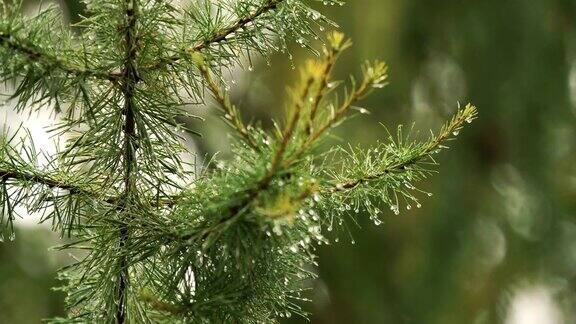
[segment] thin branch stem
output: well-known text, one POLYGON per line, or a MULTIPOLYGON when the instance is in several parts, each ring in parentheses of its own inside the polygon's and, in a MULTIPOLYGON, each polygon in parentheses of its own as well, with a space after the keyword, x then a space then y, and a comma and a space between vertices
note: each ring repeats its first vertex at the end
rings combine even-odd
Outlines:
POLYGON ((198 52, 210 46, 210 45, 219 43, 223 41, 233 34, 244 28, 247 25, 266 13, 276 9, 279 5, 286 0, 267 0, 267 2, 261 7, 246 16, 239 19, 231 25, 216 32, 210 37, 191 47, 185 49, 179 54, 166 58, 164 58, 158 62, 146 68, 147 71, 153 71, 162 68, 167 65, 172 65, 182 59, 182 54, 189 56, 193 53, 198 52))
POLYGON ((296 103, 294 110, 289 119, 286 127, 282 135, 282 140, 278 149, 273 159, 272 165, 269 171, 268 176, 272 178, 274 174, 283 161, 283 157, 287 147, 291 140, 294 133, 304 106, 308 97, 309 92, 312 85, 314 81, 314 78, 310 77, 305 81, 305 84, 301 94, 296 103))
POLYGON ((83 194, 90 196, 96 196, 96 193, 87 190, 73 184, 62 181, 46 176, 30 173, 21 172, 5 170, 0 170, 0 179, 6 180, 11 179, 29 182, 33 182, 39 184, 44 185, 50 188, 57 188, 70 191, 70 193, 74 193, 83 194))
MULTIPOLYGON (((136 174, 135 174, 137 159, 136 153, 137 147, 137 140, 135 114, 135 94, 136 86, 140 79, 136 68, 137 42, 136 28, 138 9, 138 0, 126 0, 126 26, 124 38, 125 44, 125 62, 123 74, 123 81, 124 111, 125 119, 123 131, 124 135, 124 196, 122 200, 122 209, 129 208, 136 192, 136 174)), ((129 282, 129 275, 128 270, 129 266, 126 254, 125 247, 129 238, 129 233, 126 225, 121 225, 120 232, 120 241, 119 243, 120 255, 118 262, 120 272, 117 280, 117 297, 116 320, 118 324, 122 324, 126 322, 127 304, 127 291, 129 282)))
POLYGON ((26 40, 19 39, 12 35, 3 31, 0 31, 0 45, 14 52, 19 53, 27 57, 32 62, 39 62, 49 67, 58 69, 66 73, 78 76, 92 77, 95 78, 114 82, 118 81, 118 76, 111 73, 108 73, 83 67, 78 67, 55 56, 44 52, 37 46, 26 40))
MULTIPOLYGON (((58 179, 50 175, 30 172, 23 172, 11 170, 4 170, 0 169, 0 180, 6 181, 12 179, 18 181, 33 183, 51 188, 65 190, 69 191, 70 194, 90 197, 112 205, 115 205, 122 200, 122 197, 109 195, 103 195, 101 191, 89 189, 73 183, 58 179)), ((157 207, 167 207, 174 206, 182 195, 174 195, 160 200, 152 206, 157 207)), ((117 208, 121 209, 121 205, 117 208)))
POLYGON ((214 81, 206 64, 200 64, 199 69, 208 86, 208 87, 224 113, 224 119, 229 122, 232 127, 237 131, 244 142, 254 149, 258 151, 258 146, 250 136, 247 129, 242 120, 235 105, 232 104, 228 94, 222 91, 221 87, 214 81))
POLYGON ((309 149, 311 145, 315 142, 329 129, 341 119, 350 108, 356 102, 364 96, 369 90, 370 82, 367 80, 365 80, 360 87, 355 90, 353 94, 349 96, 345 102, 339 107, 331 118, 321 126, 318 130, 314 131, 295 153, 288 159, 286 160, 286 164, 291 164, 299 158, 305 151, 309 149))
POLYGON ((330 76, 337 59, 339 51, 333 47, 328 53, 324 64, 324 68, 320 76, 320 84, 312 103, 312 105, 306 129, 307 134, 311 135, 313 131, 312 126, 317 114, 321 102, 325 95, 325 91, 328 87, 329 81, 330 76))
POLYGON ((415 156, 403 161, 397 161, 385 167, 379 172, 366 175, 360 178, 337 184, 327 189, 327 191, 332 193, 349 190, 355 188, 360 184, 376 180, 396 172, 401 172, 413 165, 417 164, 423 160, 429 158, 432 154, 436 153, 443 148, 443 144, 451 138, 458 135, 459 131, 465 124, 470 122, 476 118, 476 109, 473 105, 468 105, 463 109, 458 111, 456 115, 446 124, 442 127, 438 135, 431 138, 422 148, 421 152, 415 156))
POLYGON ((305 145, 302 146, 304 150, 308 148, 308 146, 315 142, 317 139, 344 117, 345 114, 352 106, 355 103, 365 95, 369 90, 371 84, 370 80, 365 80, 361 85, 361 86, 356 89, 353 94, 349 96, 345 102, 337 109, 332 117, 322 126, 316 131, 312 133, 310 137, 307 141, 305 145))

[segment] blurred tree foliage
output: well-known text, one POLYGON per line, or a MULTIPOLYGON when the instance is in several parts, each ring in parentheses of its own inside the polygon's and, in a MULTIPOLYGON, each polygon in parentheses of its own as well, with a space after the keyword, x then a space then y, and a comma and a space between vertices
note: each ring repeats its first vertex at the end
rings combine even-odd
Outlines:
POLYGON ((26 233, 21 239, 10 242, 3 242, 0 247, 0 323, 37 323, 43 318, 53 317, 62 313, 64 295, 50 290, 58 284, 55 278, 55 267, 67 261, 62 256, 52 251, 48 251, 48 247, 54 244, 55 235, 48 231, 26 229, 26 233))
MULTIPOLYGON (((483 113, 477 124, 460 139, 459 149, 443 156, 440 172, 451 176, 433 178, 428 188, 438 196, 420 209, 405 211, 399 216, 388 215, 382 229, 366 221, 355 237, 355 247, 346 242, 320 250, 320 278, 314 289, 313 323, 497 323, 506 320, 512 298, 519 287, 530 285, 548 286, 568 322, 575 321, 576 285, 576 147, 576 2, 569 0, 493 0, 473 1, 451 0, 426 1, 356 0, 328 12, 356 42, 352 54, 342 58, 356 64, 341 64, 337 74, 344 75, 355 72, 345 70, 346 66, 354 67, 361 58, 386 58, 391 69, 391 85, 364 104, 376 110, 370 118, 380 120, 387 126, 415 118, 418 129, 437 126, 457 100, 475 102, 483 113)), ((244 75, 233 99, 255 108, 254 115, 266 115, 271 104, 280 102, 285 93, 281 86, 297 75, 282 75, 290 63, 279 57, 265 73, 244 75), (242 91, 249 88, 263 91, 242 91)), ((10 272, 20 258, 31 258, 38 254, 37 265, 45 261, 43 252, 28 256, 8 247, 0 249, 0 309, 11 309, 17 299, 37 304, 27 309, 39 309, 60 303, 46 301, 48 282, 33 296, 23 296, 27 290, 5 288, 10 281, 30 285, 36 281, 33 276, 20 277, 10 272)), ((381 137, 383 130, 359 118, 339 130, 342 140, 367 143, 381 137)), ((308 55, 295 49, 295 61, 308 55)), ((73 13, 82 9, 68 1, 73 13)), ((54 276, 42 275, 43 281, 54 276)), ((208 147, 211 152, 222 147, 208 147)), ((35 320, 38 312, 29 313, 35 320)), ((47 317, 53 311, 43 311, 47 317)))

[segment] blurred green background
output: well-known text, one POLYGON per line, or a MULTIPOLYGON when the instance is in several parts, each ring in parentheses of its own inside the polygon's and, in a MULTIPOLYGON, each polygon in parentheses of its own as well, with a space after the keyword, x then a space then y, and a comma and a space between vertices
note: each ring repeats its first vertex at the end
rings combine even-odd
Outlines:
MULTIPOLYGON (((390 85, 361 103, 373 114, 351 120, 337 131, 342 141, 367 145, 386 136, 380 121, 388 127, 415 122, 417 129, 435 129, 456 110, 457 102, 471 102, 479 107, 480 118, 463 132, 450 150, 439 156, 439 174, 422 184, 422 188, 435 194, 430 198, 422 196, 423 208, 403 211, 399 216, 388 213, 379 227, 359 216, 361 228, 352 228, 356 245, 347 240, 318 250, 320 257, 319 278, 310 294, 313 302, 305 306, 312 312, 311 323, 467 323, 546 324, 576 323, 576 2, 572 0, 352 0, 346 6, 322 8, 354 41, 356 46, 344 56, 335 74, 343 78, 357 72, 364 59, 385 59, 390 67, 390 85)), ((67 260, 61 255, 46 251, 46 247, 58 242, 48 231, 37 227, 20 228, 17 241, 0 245, 0 323, 32 323, 62 313, 62 296, 50 290, 55 284, 55 269, 67 260)), ((233 90, 233 99, 253 117, 266 119, 278 115, 286 88, 297 76, 284 54, 272 57, 270 68, 263 60, 253 71, 237 75, 238 84, 233 90)), ((204 130, 214 139, 199 144, 206 152, 227 151, 221 128, 204 130)), ((295 65, 310 54, 294 47, 295 65)), ((64 7, 76 15, 81 9, 74 0, 64 7)), ((303 319, 291 318, 286 323, 305 323, 303 319)))

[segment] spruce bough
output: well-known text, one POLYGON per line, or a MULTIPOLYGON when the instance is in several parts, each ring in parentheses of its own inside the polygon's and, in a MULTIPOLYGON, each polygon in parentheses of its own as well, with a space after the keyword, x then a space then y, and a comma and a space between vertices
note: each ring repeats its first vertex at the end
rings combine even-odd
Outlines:
MULTIPOLYGON (((52 322, 155 323, 260 323, 295 314, 307 316, 300 307, 308 281, 314 278, 315 246, 339 240, 332 232, 347 232, 346 224, 355 221, 361 211, 379 225, 384 208, 398 215, 401 206, 419 208, 422 192, 414 186, 433 172, 434 157, 477 114, 473 105, 463 107, 436 133, 421 141, 399 129, 396 138, 384 131, 386 140, 367 149, 335 146, 320 150, 330 131, 353 113, 367 113, 355 103, 387 83, 387 66, 379 61, 363 64, 361 78, 347 83, 333 80, 332 71, 339 57, 352 43, 339 32, 329 32, 318 52, 313 44, 319 32, 334 24, 301 0, 250 0, 224 1, 196 0, 180 7, 162 0, 85 0, 88 15, 71 28, 63 24, 56 9, 43 10, 34 18, 22 16, 20 3, 0 4, 0 78, 16 88, 11 98, 19 112, 52 108, 59 117, 51 132, 66 141, 60 151, 43 164, 25 129, 6 131, 0 139, 0 193, 2 237, 11 239, 18 206, 42 214, 42 219, 72 242, 58 247, 76 253, 76 262, 60 270, 68 305, 67 318, 55 318, 52 322), (275 51, 285 52, 291 40, 317 54, 299 70, 299 82, 289 90, 284 119, 268 130, 242 120, 241 109, 231 102, 223 73, 231 64, 250 64, 254 55, 266 56, 275 51), (214 160, 204 164, 184 163, 187 151, 182 132, 197 133, 184 127, 183 118, 198 118, 188 113, 210 96, 234 135, 232 160, 214 160)), ((323 0, 324 4, 343 4, 337 0, 323 0)))

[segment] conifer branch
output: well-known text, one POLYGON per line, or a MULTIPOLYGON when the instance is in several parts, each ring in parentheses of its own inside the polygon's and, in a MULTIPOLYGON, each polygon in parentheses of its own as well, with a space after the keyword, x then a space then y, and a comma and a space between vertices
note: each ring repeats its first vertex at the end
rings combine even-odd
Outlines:
POLYGON ((163 68, 164 66, 177 63, 182 57, 182 55, 189 57, 194 53, 199 52, 208 47, 214 44, 217 44, 227 39, 231 35, 242 29, 266 13, 276 9, 284 0, 265 0, 262 6, 246 16, 240 18, 231 25, 213 33, 210 37, 189 48, 185 48, 182 53, 168 58, 164 58, 153 65, 148 67, 147 70, 151 71, 163 68))
MULTIPOLYGON (((305 129, 307 137, 304 142, 289 159, 287 159, 286 164, 290 164, 297 160, 331 128, 342 120, 353 105, 368 94, 374 88, 380 88, 384 86, 387 78, 387 66, 382 62, 366 63, 363 69, 363 80, 361 84, 353 90, 352 94, 347 94, 343 103, 324 121, 316 121, 316 116, 322 100, 325 94, 323 93, 328 84, 329 74, 340 53, 350 47, 352 44, 350 40, 345 38, 343 34, 339 32, 332 32, 328 37, 330 49, 326 51, 325 56, 321 61, 314 61, 308 64, 307 70, 312 73, 314 82, 319 83, 319 90, 313 98, 308 120, 305 129), (319 126, 312 130, 314 123, 319 123, 319 126)), ((355 84, 354 79, 352 79, 353 87, 355 84)))
POLYGON ((292 136, 300 119, 300 115, 303 107, 306 102, 311 87, 313 83, 313 78, 307 78, 299 96, 296 97, 296 102, 285 127, 280 136, 278 146, 274 151, 270 165, 262 178, 256 182, 255 186, 246 190, 244 194, 245 198, 238 203, 230 207, 228 211, 229 216, 213 226, 193 235, 184 235, 181 239, 185 241, 198 239, 207 241, 209 237, 214 235, 217 236, 221 231, 226 229, 232 223, 236 221, 259 196, 262 192, 266 191, 275 177, 278 173, 280 167, 284 166, 284 154, 292 138, 292 136))
MULTIPOLYGON (((89 188, 88 186, 63 179, 61 177, 52 175, 48 173, 37 171, 33 171, 27 172, 16 170, 0 169, 0 179, 4 181, 12 180, 41 185, 53 189, 67 190, 72 195, 78 195, 100 200, 108 204, 116 205, 123 200, 121 196, 106 195, 98 190, 89 188)), ((182 197, 179 195, 175 195, 168 197, 164 197, 157 202, 153 207, 167 207, 174 206, 182 197)), ((119 205, 118 209, 122 209, 119 205)))
MULTIPOLYGON (((333 184, 328 187, 308 187, 302 191, 294 198, 292 203, 298 204, 315 194, 338 194, 355 189, 361 185, 380 180, 392 174, 398 174, 409 172, 411 167, 419 163, 423 163, 441 150, 447 148, 444 144, 453 137, 457 136, 465 124, 473 121, 477 116, 477 109, 472 105, 468 104, 465 108, 458 110, 448 123, 444 124, 438 134, 411 151, 409 155, 403 156, 399 159, 392 159, 389 163, 385 161, 379 172, 365 174, 358 178, 333 184)), ((290 118, 279 146, 275 151, 271 165, 266 174, 254 187, 246 192, 246 199, 230 208, 229 216, 213 226, 193 235, 185 235, 176 239, 184 241, 207 240, 214 235, 218 235, 239 218, 243 213, 247 213, 250 205, 264 192, 269 189, 271 181, 277 173, 279 167, 288 168, 295 162, 294 157, 285 160, 281 159, 288 144, 290 136, 295 128, 295 122, 301 107, 302 99, 306 99, 313 79, 308 79, 302 91, 302 96, 290 118)), ((276 214, 275 218, 280 217, 276 214)))
POLYGON ((387 66, 382 62, 376 62, 373 64, 367 63, 364 70, 364 78, 362 82, 345 100, 336 110, 329 119, 314 132, 310 136, 307 141, 303 146, 303 149, 306 149, 312 144, 318 140, 325 132, 341 120, 353 105, 368 94, 374 87, 378 88, 383 86, 383 81, 385 81, 387 77, 387 66))
MULTIPOLYGON (((137 49, 138 49, 136 30, 137 18, 139 10, 139 0, 125 0, 126 12, 126 25, 124 37, 125 55, 125 62, 123 74, 123 83, 124 111, 125 119, 123 128, 124 136, 123 141, 124 151, 123 155, 124 163, 124 192, 122 202, 122 209, 130 209, 135 199, 136 189, 136 170, 137 158, 136 154, 137 146, 136 122, 135 118, 136 112, 136 102, 135 97, 136 85, 140 80, 136 64, 137 49)), ((120 229, 119 248, 121 254, 118 262, 118 266, 120 271, 117 284, 117 297, 116 320, 118 324, 122 324, 126 321, 129 278, 129 266, 126 254, 125 247, 130 235, 126 226, 122 225, 120 229)))
POLYGON ((240 30, 250 23, 254 21, 259 17, 264 14, 277 8, 279 4, 286 0, 266 0, 264 4, 259 8, 257 10, 246 16, 241 18, 232 25, 221 30, 215 33, 209 38, 191 48, 186 49, 187 53, 197 52, 213 44, 219 43, 224 40, 230 35, 240 30))
POLYGON ((0 46, 4 47, 17 55, 21 55, 23 56, 32 63, 41 64, 48 70, 57 69, 77 77, 90 77, 113 82, 118 82, 118 77, 113 74, 100 71, 99 70, 76 66, 55 56, 42 51, 42 49, 26 40, 20 39, 6 31, 0 30, 0 46))
POLYGON ((351 40, 343 41, 339 33, 334 31, 328 38, 330 46, 330 49, 325 49, 325 57, 323 61, 323 68, 319 78, 319 85, 311 107, 308 123, 306 127, 306 131, 309 136, 313 131, 312 127, 322 100, 325 95, 325 91, 329 88, 329 80, 331 73, 340 54, 349 47, 351 46, 351 40))
POLYGON ((310 89, 314 82, 314 77, 305 77, 304 85, 299 98, 298 95, 293 109, 291 112, 285 128, 280 139, 280 144, 272 161, 272 164, 268 174, 271 178, 282 163, 283 157, 287 147, 292 139, 294 133, 301 118, 302 111, 309 95, 310 89))
MULTIPOLYGON (((237 205, 232 206, 229 212, 230 217, 224 219, 213 227, 204 230, 193 237, 185 236, 183 240, 189 240, 195 238, 205 239, 214 233, 218 233, 240 217, 243 212, 260 196, 261 192, 266 191, 281 168, 289 168, 310 146, 316 140, 330 127, 344 116, 345 112, 351 107, 353 103, 360 99, 368 93, 371 87, 378 87, 386 77, 386 69, 384 63, 377 63, 373 66, 367 65, 365 69, 365 78, 361 86, 348 98, 335 115, 330 118, 323 127, 309 137, 299 148, 296 153, 285 158, 285 153, 294 136, 299 124, 302 120, 303 108, 308 107, 311 90, 315 84, 319 84, 320 93, 327 85, 328 75, 339 53, 351 46, 351 42, 344 38, 343 34, 334 31, 328 38, 331 46, 322 62, 310 61, 302 73, 302 82, 301 89, 293 94, 294 98, 293 108, 289 110, 289 115, 285 126, 278 139, 278 144, 273 153, 270 165, 265 174, 254 186, 245 193, 246 199, 237 205)), ((317 109, 323 95, 317 93, 312 101, 312 109, 317 109)), ((295 201, 302 201, 315 192, 310 190, 304 190, 295 201)))
POLYGON ((414 165, 429 159, 432 154, 439 153, 441 149, 446 148, 444 143, 459 134, 460 130, 465 124, 473 121, 477 116, 477 109, 472 105, 468 104, 464 109, 459 109, 452 119, 442 127, 438 135, 432 137, 417 150, 414 153, 403 158, 398 161, 392 161, 384 165, 382 170, 376 173, 366 174, 359 178, 337 184, 327 189, 329 193, 334 193, 353 189, 360 185, 371 181, 378 180, 393 173, 404 172, 410 167, 414 165))
POLYGON ((74 193, 83 194, 96 197, 95 193, 84 189, 77 185, 60 180, 54 178, 46 175, 35 174, 15 171, 5 170, 0 170, 0 179, 5 181, 11 179, 15 180, 35 183, 46 186, 50 188, 55 188, 64 190, 68 190, 70 193, 74 193))
POLYGON ((195 60, 208 88, 213 95, 224 114, 223 118, 229 123, 232 128, 236 130, 244 142, 254 149, 258 149, 257 145, 249 134, 248 129, 243 122, 236 106, 231 103, 229 95, 223 91, 219 85, 213 79, 204 58, 200 54, 196 56, 195 60))

